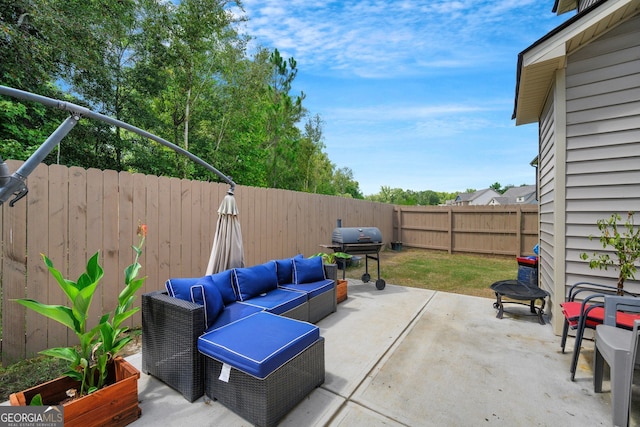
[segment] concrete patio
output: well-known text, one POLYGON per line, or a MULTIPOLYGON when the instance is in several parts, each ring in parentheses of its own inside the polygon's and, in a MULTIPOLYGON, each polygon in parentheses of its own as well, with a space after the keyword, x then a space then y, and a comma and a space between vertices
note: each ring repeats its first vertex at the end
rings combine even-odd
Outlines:
MULTIPOLYGON (((478 425, 487 423, 513 426, 610 425, 610 393, 595 394, 592 387, 590 362, 592 341, 587 342, 575 381, 571 383, 569 373, 570 353, 561 354, 559 340, 549 325, 541 326, 524 306, 508 304, 504 319, 496 319, 493 300, 391 285, 379 292, 373 284, 350 280, 347 300, 339 305, 337 312, 318 323, 326 342, 326 381, 282 420, 282 426, 449 426, 478 425)), ((141 373, 139 392, 143 416, 132 425, 244 426, 248 423, 218 403, 204 397, 192 403, 154 378, 141 373)), ((141 364, 141 353, 128 358, 139 368, 141 364)), ((631 425, 637 424, 638 412, 635 407, 631 425)))

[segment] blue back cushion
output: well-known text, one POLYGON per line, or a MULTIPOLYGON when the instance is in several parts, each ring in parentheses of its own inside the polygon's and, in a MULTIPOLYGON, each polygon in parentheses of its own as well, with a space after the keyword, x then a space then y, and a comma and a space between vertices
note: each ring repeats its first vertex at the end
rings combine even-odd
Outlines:
POLYGON ((187 301, 193 302, 191 287, 196 284, 199 278, 172 278, 166 281, 165 286, 169 295, 173 297, 187 301))
POLYGON ((192 291, 194 302, 204 305, 205 307, 206 322, 207 328, 212 325, 220 313, 224 308, 223 298, 218 288, 213 281, 212 276, 205 276, 198 281, 192 288, 192 291))
POLYGON ((213 324, 215 320, 224 308, 222 296, 210 276, 206 276, 202 278, 176 278, 167 280, 165 285, 170 296, 205 306, 205 322, 208 327, 213 324))
POLYGON ((292 279, 293 275, 292 276, 293 270, 293 263, 292 265, 293 260, 290 258, 279 260, 275 260, 276 266, 277 276, 279 285, 285 284, 289 284, 293 283, 292 279))
POLYGON ((234 278, 236 289, 241 301, 245 301, 251 298, 277 288, 278 280, 276 269, 276 264, 273 260, 266 263, 250 267, 234 269, 234 278))
POLYGON ((210 276, 214 284, 219 290, 225 305, 228 305, 234 302, 238 299, 233 286, 232 274, 232 270, 230 269, 212 275, 210 276))
POLYGON ((304 258, 303 254, 299 254, 294 257, 278 260, 275 261, 276 265, 276 269, 278 278, 278 285, 289 284, 293 283, 293 258, 304 258))
POLYGON ((293 265, 294 283, 299 284, 320 281, 325 279, 323 263, 322 257, 313 257, 308 259, 300 258, 293 258, 293 265))

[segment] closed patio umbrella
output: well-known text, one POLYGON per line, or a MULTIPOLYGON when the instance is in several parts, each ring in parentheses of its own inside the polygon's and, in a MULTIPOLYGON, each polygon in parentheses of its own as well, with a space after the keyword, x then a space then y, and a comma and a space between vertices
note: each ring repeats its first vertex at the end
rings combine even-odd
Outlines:
POLYGON ((231 268, 244 267, 244 259, 242 237, 237 206, 233 193, 230 190, 223 200, 218 210, 218 217, 210 259, 206 271, 206 275, 217 273, 231 268))

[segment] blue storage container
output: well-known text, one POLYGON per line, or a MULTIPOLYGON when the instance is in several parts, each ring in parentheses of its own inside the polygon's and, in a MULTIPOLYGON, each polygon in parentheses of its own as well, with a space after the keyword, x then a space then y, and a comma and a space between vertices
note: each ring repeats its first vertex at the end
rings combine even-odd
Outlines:
POLYGON ((517 257, 518 266, 518 274, 517 278, 518 282, 526 285, 532 287, 538 287, 538 256, 529 256, 527 257, 517 257))

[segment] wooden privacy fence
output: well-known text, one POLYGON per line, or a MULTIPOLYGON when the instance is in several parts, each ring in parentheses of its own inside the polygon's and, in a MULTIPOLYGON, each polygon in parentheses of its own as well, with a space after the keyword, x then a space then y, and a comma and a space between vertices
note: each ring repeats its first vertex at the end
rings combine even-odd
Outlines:
POLYGON ((408 247, 445 250, 450 253, 461 252, 520 256, 533 254, 533 248, 538 242, 538 205, 507 205, 505 206, 462 206, 428 207, 396 206, 394 216, 394 238, 408 247))
MULTIPOLYGON (((105 276, 91 307, 92 319, 112 309, 123 286, 124 270, 133 260, 132 244, 137 244, 136 232, 139 222, 147 225, 148 231, 141 259, 141 274, 147 277, 142 293, 163 288, 169 277, 198 277, 204 274, 209 259, 219 206, 229 185, 172 178, 73 167, 40 165, 28 178, 29 194, 12 208, 6 202, 0 210, 2 249, 0 256, 2 302, 2 362, 6 363, 28 357, 45 348, 72 345, 75 337, 68 335, 65 327, 24 308, 10 299, 27 297, 51 304, 66 304, 66 298, 43 264, 40 254, 46 254, 66 277, 75 281, 84 270, 86 260, 99 249, 105 276)), ((393 206, 359 200, 272 189, 237 186, 235 191, 243 237, 246 266, 301 253, 307 257, 322 250, 321 244, 331 243, 331 234, 339 218, 345 226, 374 226, 380 229, 386 241, 390 241, 393 231, 393 206)), ((131 321, 130 326, 140 326, 141 318, 139 312, 131 321)), ((9 161, 9 170, 15 171, 21 162, 9 161)))
MULTIPOLYGON (((91 307, 92 320, 112 309, 123 286, 124 269, 133 261, 132 245, 137 243, 136 231, 139 223, 147 224, 148 232, 140 261, 146 282, 139 294, 163 288, 166 280, 172 277, 198 277, 204 274, 210 254, 219 205, 229 187, 225 184, 73 167, 40 165, 28 178, 29 194, 12 208, 6 202, 0 209, 0 233, 2 240, 0 256, 0 286, 2 326, 1 356, 3 364, 28 357, 45 348, 75 344, 75 336, 68 335, 65 327, 24 308, 10 299, 27 297, 51 304, 66 304, 66 298, 43 264, 40 254, 46 254, 66 277, 75 281, 84 270, 86 260, 99 249, 105 276, 91 307)), ((246 266, 301 253, 308 256, 323 250, 319 245, 331 243, 331 235, 338 218, 344 227, 365 226, 379 227, 386 244, 399 240, 407 247, 436 249, 457 252, 528 255, 537 241, 537 206, 455 207, 419 207, 397 206, 352 199, 280 190, 237 186, 235 194, 240 214, 246 266)), ((134 327, 142 324, 139 312, 128 325, 134 327)), ((8 161, 9 170, 16 171, 21 162, 8 161)))

